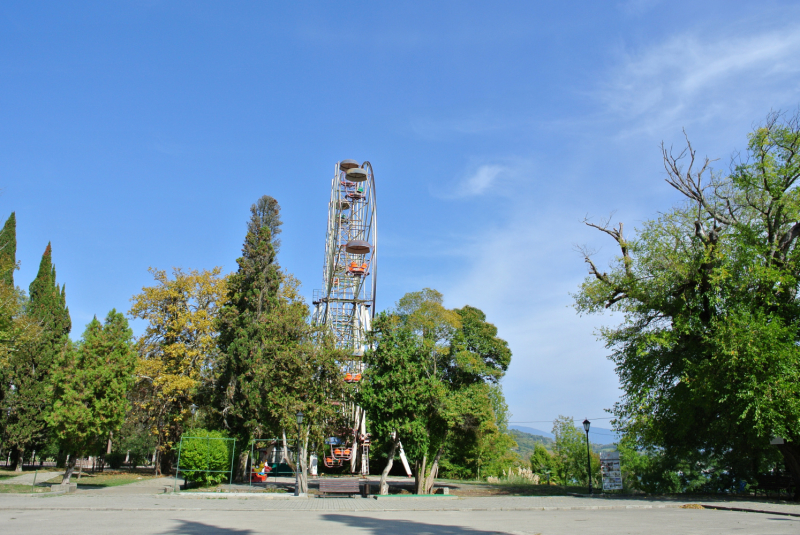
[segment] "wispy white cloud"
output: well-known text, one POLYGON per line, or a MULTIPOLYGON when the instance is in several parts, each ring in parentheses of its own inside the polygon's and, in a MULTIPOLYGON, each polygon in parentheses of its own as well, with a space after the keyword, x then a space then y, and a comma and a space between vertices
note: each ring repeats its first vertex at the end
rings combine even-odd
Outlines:
POLYGON ((463 196, 470 196, 482 194, 495 184, 498 178, 509 172, 509 168, 502 165, 496 165, 488 164, 486 165, 481 165, 461 182, 459 194, 463 196))
POLYGON ((715 120, 721 116, 762 114, 771 108, 797 98, 800 49, 800 26, 795 24, 783 28, 745 34, 739 31, 715 37, 688 33, 674 36, 663 43, 632 53, 623 53, 619 66, 613 70, 597 94, 606 110, 619 119, 636 123, 639 129, 654 131, 684 126, 689 122, 715 120))
POLYGON ((468 198, 488 195, 501 196, 507 196, 514 192, 517 196, 521 189, 527 189, 533 182, 534 178, 533 166, 530 160, 517 158, 494 158, 489 162, 477 160, 466 166, 463 172, 456 176, 452 180, 439 183, 431 183, 430 188, 431 194, 439 198, 448 199, 468 198))

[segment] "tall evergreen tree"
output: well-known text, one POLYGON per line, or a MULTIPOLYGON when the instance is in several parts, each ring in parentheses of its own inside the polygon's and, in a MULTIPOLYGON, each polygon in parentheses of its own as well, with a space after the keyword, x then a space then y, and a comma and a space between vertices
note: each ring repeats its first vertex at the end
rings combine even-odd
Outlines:
MULTIPOLYGON (((13 347, 14 333, 13 319, 18 309, 18 299, 13 280, 13 272, 16 267, 16 228, 15 215, 13 211, 0 232, 0 406, 5 406, 4 400, 6 393, 10 386, 8 382, 8 368, 6 360, 13 347)), ((0 414, 0 438, 4 435, 6 424, 6 415, 3 410, 0 414)))
MULTIPOLYGON (((274 338, 273 327, 268 315, 278 306, 281 275, 275 259, 275 251, 272 243, 270 226, 266 223, 263 210, 258 210, 263 198, 251 208, 252 214, 242 250, 242 256, 237 261, 240 269, 229 277, 227 301, 220 314, 219 345, 223 353, 214 401, 225 427, 234 435, 246 443, 253 437, 265 433, 269 427, 263 416, 263 408, 267 403, 267 384, 269 376, 273 373, 273 363, 267 342, 274 338)), ((277 213, 272 213, 269 219, 280 221, 277 213)))
POLYGON ((0 283, 1 283, 13 289, 14 285, 13 273, 16 267, 16 221, 15 214, 13 211, 0 232, 0 283))
POLYGON ((276 255, 279 252, 281 241, 277 236, 281 233, 282 220, 280 218, 280 206, 275 198, 264 194, 256 203, 251 206, 251 219, 249 220, 247 228, 248 232, 258 233, 262 227, 267 227, 270 232, 269 240, 276 255))
POLYGON ((48 242, 36 277, 29 287, 30 297, 27 308, 27 315, 40 326, 40 335, 11 355, 8 360, 9 383, 13 388, 7 397, 8 406, 6 432, 8 443, 17 449, 17 470, 21 470, 23 457, 27 449, 41 443, 45 437, 46 427, 46 416, 50 408, 47 392, 54 362, 57 356, 67 349, 71 322, 65 299, 65 288, 56 284, 56 271, 51 259, 52 249, 48 242))
MULTIPOLYGON (((295 413, 300 409, 305 415, 300 452, 301 489, 304 493, 307 486, 305 461, 309 443, 321 444, 325 425, 334 425, 337 416, 330 399, 343 399, 345 386, 337 361, 342 355, 308 323, 309 308, 296 291, 296 281, 289 275, 282 275, 275 259, 275 242, 272 232, 280 228, 279 207, 273 198, 265 196, 253 205, 241 256, 237 261, 240 269, 229 277, 227 303, 220 314, 219 345, 223 353, 213 401, 224 426, 245 445, 254 437, 284 435, 295 428, 295 413)), ((239 457, 240 474, 247 466, 247 452, 239 457)))

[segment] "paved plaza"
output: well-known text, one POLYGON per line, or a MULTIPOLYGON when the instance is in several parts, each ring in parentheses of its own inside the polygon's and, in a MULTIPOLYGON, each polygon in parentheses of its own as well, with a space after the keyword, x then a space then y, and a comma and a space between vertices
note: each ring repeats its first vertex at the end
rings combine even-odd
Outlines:
POLYGON ((162 478, 102 489, 86 489, 70 495, 30 495, 0 494, 0 533, 29 534, 51 533, 64 534, 240 534, 244 535, 297 533, 342 534, 382 534, 386 533, 445 535, 521 534, 719 534, 726 533, 760 534, 800 534, 800 505, 792 503, 768 503, 756 501, 691 499, 642 499, 565 496, 535 497, 419 497, 405 496, 373 498, 296 498, 280 494, 227 495, 223 494, 161 494, 171 480, 162 478))

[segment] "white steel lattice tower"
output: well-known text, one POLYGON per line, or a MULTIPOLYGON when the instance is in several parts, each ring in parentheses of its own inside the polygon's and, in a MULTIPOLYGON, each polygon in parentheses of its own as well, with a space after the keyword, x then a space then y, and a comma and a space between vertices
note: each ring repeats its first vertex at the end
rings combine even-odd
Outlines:
MULTIPOLYGON (((351 358, 341 363, 346 380, 357 385, 363 370, 363 357, 366 346, 366 335, 374 318, 377 275, 377 224, 374 174, 370 162, 359 164, 353 160, 344 160, 336 164, 331 189, 331 197, 329 203, 322 290, 314 290, 314 320, 316 324, 327 326, 336 339, 337 347, 346 351, 351 358)), ((331 449, 331 455, 324 458, 326 466, 340 466, 349 460, 351 472, 368 473, 369 438, 366 433, 364 411, 353 404, 345 409, 352 424, 352 432, 347 436, 344 448, 331 449)))

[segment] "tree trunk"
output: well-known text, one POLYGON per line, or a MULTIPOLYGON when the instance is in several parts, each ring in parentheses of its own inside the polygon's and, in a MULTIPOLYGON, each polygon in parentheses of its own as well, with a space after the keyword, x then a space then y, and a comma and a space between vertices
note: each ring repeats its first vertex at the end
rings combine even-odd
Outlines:
POLYGON ((74 455, 68 455, 68 459, 66 462, 66 467, 64 475, 62 480, 62 484, 68 484, 72 475, 74 471, 76 460, 74 455))
POLYGON ((112 452, 112 444, 113 432, 110 432, 109 435, 108 439, 107 444, 106 454, 111 454, 112 452))
POLYGON ((438 451, 432 464, 431 465, 430 472, 425 481, 424 494, 431 494, 433 487, 436 476, 437 478, 438 472, 439 462, 444 449, 444 441, 438 451))
POLYGON ((176 450, 171 449, 167 451, 160 454, 160 469, 159 474, 168 474, 168 475, 172 473, 172 468, 176 461, 176 450))
POLYGON ((380 480, 380 489, 379 491, 380 495, 388 495, 389 487, 387 481, 387 477, 392 468, 394 460, 395 452, 397 448, 398 443, 398 439, 394 438, 391 443, 390 451, 389 451, 387 464, 382 472, 380 480))
POLYGON ((24 454, 25 450, 23 445, 23 447, 17 447, 17 459, 15 468, 15 472, 22 472, 23 470, 24 458, 24 454))
POLYGON ((281 462, 287 464, 293 471, 295 468, 295 464, 292 460, 289 454, 288 444, 285 429, 282 429, 282 454, 283 458, 282 458, 281 462))
POLYGON ((154 467, 153 468, 155 476, 161 476, 161 454, 160 449, 157 445, 153 457, 153 463, 154 467))
POLYGON ((424 484, 426 471, 427 459, 427 454, 424 454, 422 460, 415 462, 415 494, 423 494, 424 488, 424 484))
POLYGON ((785 443, 777 446, 783 456, 786 465, 792 477, 794 483, 795 493, 794 499, 800 502, 800 449, 791 442, 783 442, 785 443))
POLYGON ((307 452, 309 431, 307 427, 305 437, 300 442, 297 464, 299 472, 300 490, 301 494, 308 494, 308 473, 307 452))
POLYGON ((237 466, 237 470, 234 476, 235 480, 242 483, 249 483, 250 479, 248 468, 249 454, 250 452, 245 450, 240 453, 238 462, 237 466))

